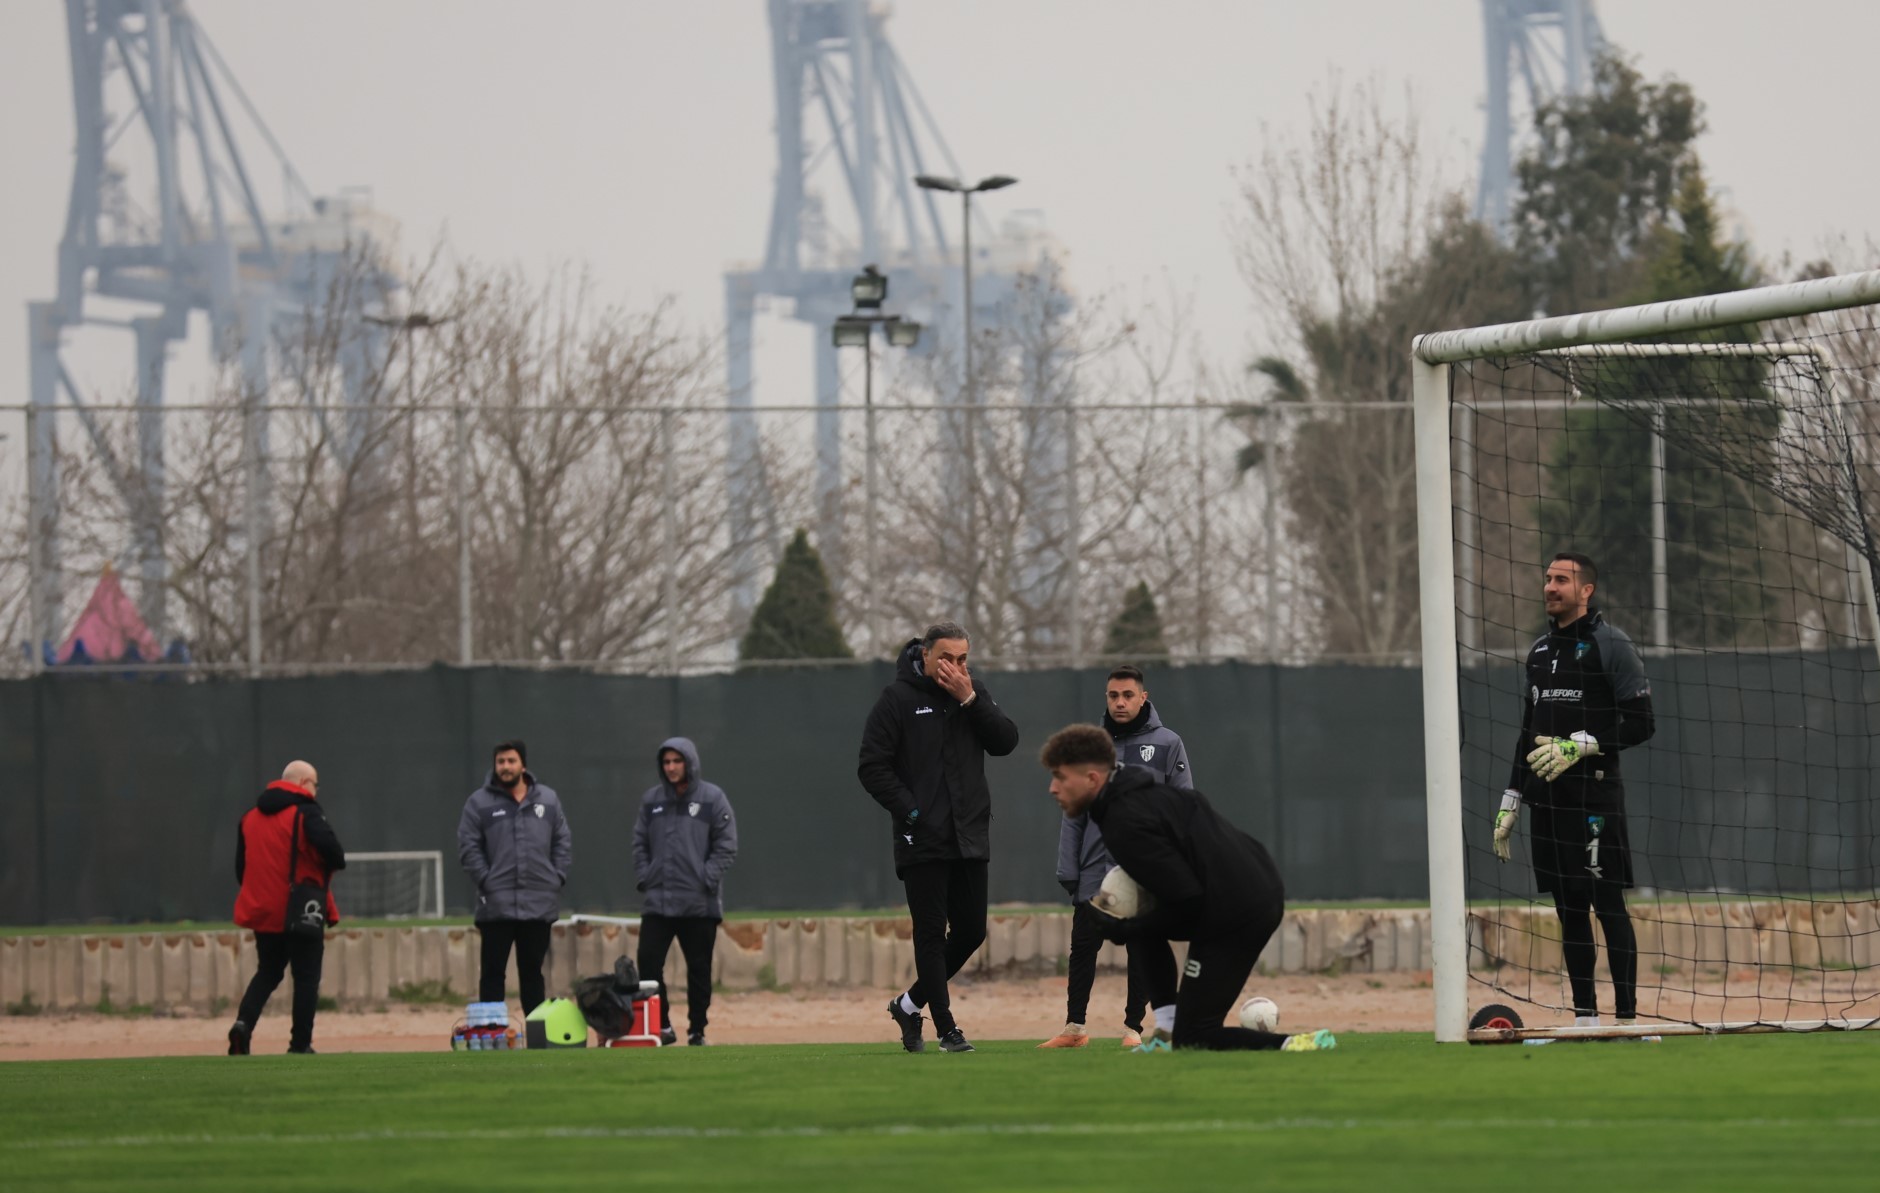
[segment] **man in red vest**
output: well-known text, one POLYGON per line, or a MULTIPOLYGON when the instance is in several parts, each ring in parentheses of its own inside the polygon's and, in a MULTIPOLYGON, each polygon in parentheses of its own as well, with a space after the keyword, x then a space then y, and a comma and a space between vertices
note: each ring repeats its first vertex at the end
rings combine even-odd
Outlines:
POLYGON ((313 1053, 312 1036, 324 950, 324 935, 290 934, 286 929, 290 886, 297 882, 312 881, 327 889, 325 900, 326 925, 337 924, 339 916, 330 891, 330 874, 346 866, 343 848, 316 800, 319 774, 307 761, 293 761, 285 769, 281 780, 270 784, 240 821, 235 870, 241 886, 233 914, 237 925, 254 930, 258 967, 239 1006, 237 1019, 229 1032, 229 1055, 248 1055, 254 1025, 268 1000, 291 966, 294 984, 289 1053, 313 1053))

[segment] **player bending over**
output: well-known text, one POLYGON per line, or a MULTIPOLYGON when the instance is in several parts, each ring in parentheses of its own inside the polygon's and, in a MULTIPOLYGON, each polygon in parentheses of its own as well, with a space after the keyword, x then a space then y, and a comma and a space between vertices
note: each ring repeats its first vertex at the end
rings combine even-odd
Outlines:
POLYGON ((1284 891, 1281 879, 1265 847, 1221 816, 1199 792, 1176 790, 1142 767, 1118 764, 1110 735, 1095 725, 1072 725, 1051 736, 1040 755, 1052 775, 1051 792, 1065 816, 1086 814, 1099 826, 1115 862, 1157 901, 1145 915, 1106 922, 1105 937, 1120 944, 1149 940, 1186 940, 1190 948, 1177 991, 1172 975, 1147 974, 1156 1029, 1139 1050, 1191 1049, 1312 1051, 1336 1046, 1328 1030, 1289 1036, 1224 1024, 1264 947, 1282 920, 1284 891))

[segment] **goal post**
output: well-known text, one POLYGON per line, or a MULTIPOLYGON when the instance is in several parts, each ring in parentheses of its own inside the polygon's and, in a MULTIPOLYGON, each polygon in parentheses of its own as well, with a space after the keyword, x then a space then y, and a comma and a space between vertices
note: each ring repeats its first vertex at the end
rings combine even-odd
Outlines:
POLYGON ((335 875, 336 896, 342 903, 342 914, 359 919, 442 918, 444 914, 443 852, 423 851, 348 852, 346 868, 335 875))
POLYGON ((1539 575, 1557 548, 1602 554, 1594 529, 1628 528, 1613 550, 1632 565, 1609 576, 1604 561, 1595 598, 1635 640, 1661 697, 1659 735, 1626 755, 1624 770, 1635 879, 1640 1002, 1637 1028, 1587 1027, 1550 1032, 1559 1036, 1867 1027, 1880 1017, 1880 902, 1873 897, 1876 805, 1869 755, 1873 693, 1880 690, 1880 612, 1874 608, 1874 515, 1862 499, 1876 466, 1868 440, 1880 421, 1880 309, 1880 270, 1698 298, 1417 336, 1412 348, 1435 1039, 1468 1041, 1471 990, 1560 1015, 1562 934, 1549 896, 1536 895, 1526 864, 1497 866, 1487 845, 1519 723, 1526 645, 1543 631, 1539 575), (1729 733, 1757 743, 1734 775, 1711 755, 1729 733), (1814 704, 1800 732, 1773 712, 1788 701, 1814 704), (1604 466, 1598 452, 1617 445, 1623 456, 1604 466), (1736 990, 1744 972, 1755 973, 1753 991, 1736 990))

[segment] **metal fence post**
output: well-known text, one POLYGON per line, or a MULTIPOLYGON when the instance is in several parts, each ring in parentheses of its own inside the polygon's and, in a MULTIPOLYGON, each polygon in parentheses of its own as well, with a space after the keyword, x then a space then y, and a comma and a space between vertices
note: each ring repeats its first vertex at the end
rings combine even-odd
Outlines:
POLYGON ((1211 654, 1208 575, 1209 547, 1207 444, 1204 412, 1198 403, 1193 407, 1197 493, 1197 546, 1194 569, 1196 580, 1195 644, 1197 655, 1204 660, 1211 654))
POLYGON ((1067 536, 1066 552, 1070 659, 1073 669, 1083 666, 1083 607, 1081 577, 1081 500, 1078 463, 1078 420, 1074 410, 1066 410, 1066 454, 1067 536))
POLYGON ((1264 549, 1265 633, 1268 661, 1276 664, 1280 659, 1280 643, 1278 626, 1279 606, 1277 595, 1277 478, 1279 431, 1277 426, 1279 407, 1269 401, 1263 404, 1262 431, 1262 456, 1264 487, 1264 549))
POLYGON ((247 664, 250 677, 259 675, 262 650, 260 545, 263 492, 259 405, 263 395, 252 390, 245 395, 242 420, 245 485, 245 568, 247 611, 247 664))
POLYGON ((28 624, 29 628, 28 659, 29 674, 38 675, 44 670, 44 645, 47 636, 45 628, 49 620, 43 574, 45 499, 41 492, 40 478, 42 469, 39 420, 43 417, 38 403, 27 405, 25 412, 26 450, 29 477, 27 516, 28 624))
POLYGON ((884 648, 884 636, 881 624, 879 598, 879 559, 877 543, 878 520, 877 497, 877 460, 878 454, 877 417, 872 397, 872 332, 871 342, 865 352, 865 367, 869 370, 865 386, 865 558, 866 576, 865 615, 871 656, 879 656, 884 648))
POLYGON ((474 657, 474 631, 471 581, 472 575, 470 500, 470 457, 467 413, 460 392, 456 396, 454 413, 455 427, 455 490, 458 539, 458 586, 459 654, 460 665, 467 668, 472 665, 474 657))
POLYGON ((669 408, 660 413, 661 463, 661 483, 664 514, 665 567, 662 585, 662 603, 665 620, 665 659, 667 672, 676 677, 679 673, 680 649, 680 611, 678 605, 679 527, 675 465, 678 447, 674 430, 675 416, 669 408))

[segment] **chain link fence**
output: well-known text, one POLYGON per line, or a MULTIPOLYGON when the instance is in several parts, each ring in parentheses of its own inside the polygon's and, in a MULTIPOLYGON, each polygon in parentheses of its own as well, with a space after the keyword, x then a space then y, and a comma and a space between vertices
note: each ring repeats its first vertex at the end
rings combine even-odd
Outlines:
MULTIPOLYGON (((1106 657, 1106 637, 1129 588, 1146 582, 1161 612, 1166 660, 1406 659, 1414 647, 1414 616, 1380 643, 1361 628, 1415 609, 1408 408, 1385 404, 1004 404, 975 407, 875 403, 785 408, 603 404, 460 406, 435 402, 266 406, 233 402, 148 409, 126 404, 0 408, 23 433, 0 445, 10 456, 0 594, 9 675, 61 664, 99 580, 110 570, 149 634, 132 633, 138 665, 257 674, 488 663, 678 675, 738 666, 738 642, 790 536, 806 529, 829 574, 846 639, 858 658, 884 658, 937 615, 959 617, 975 632, 975 656, 993 667, 1077 666, 1106 657)), ((119 660, 123 643, 86 642, 83 658, 119 660)))

